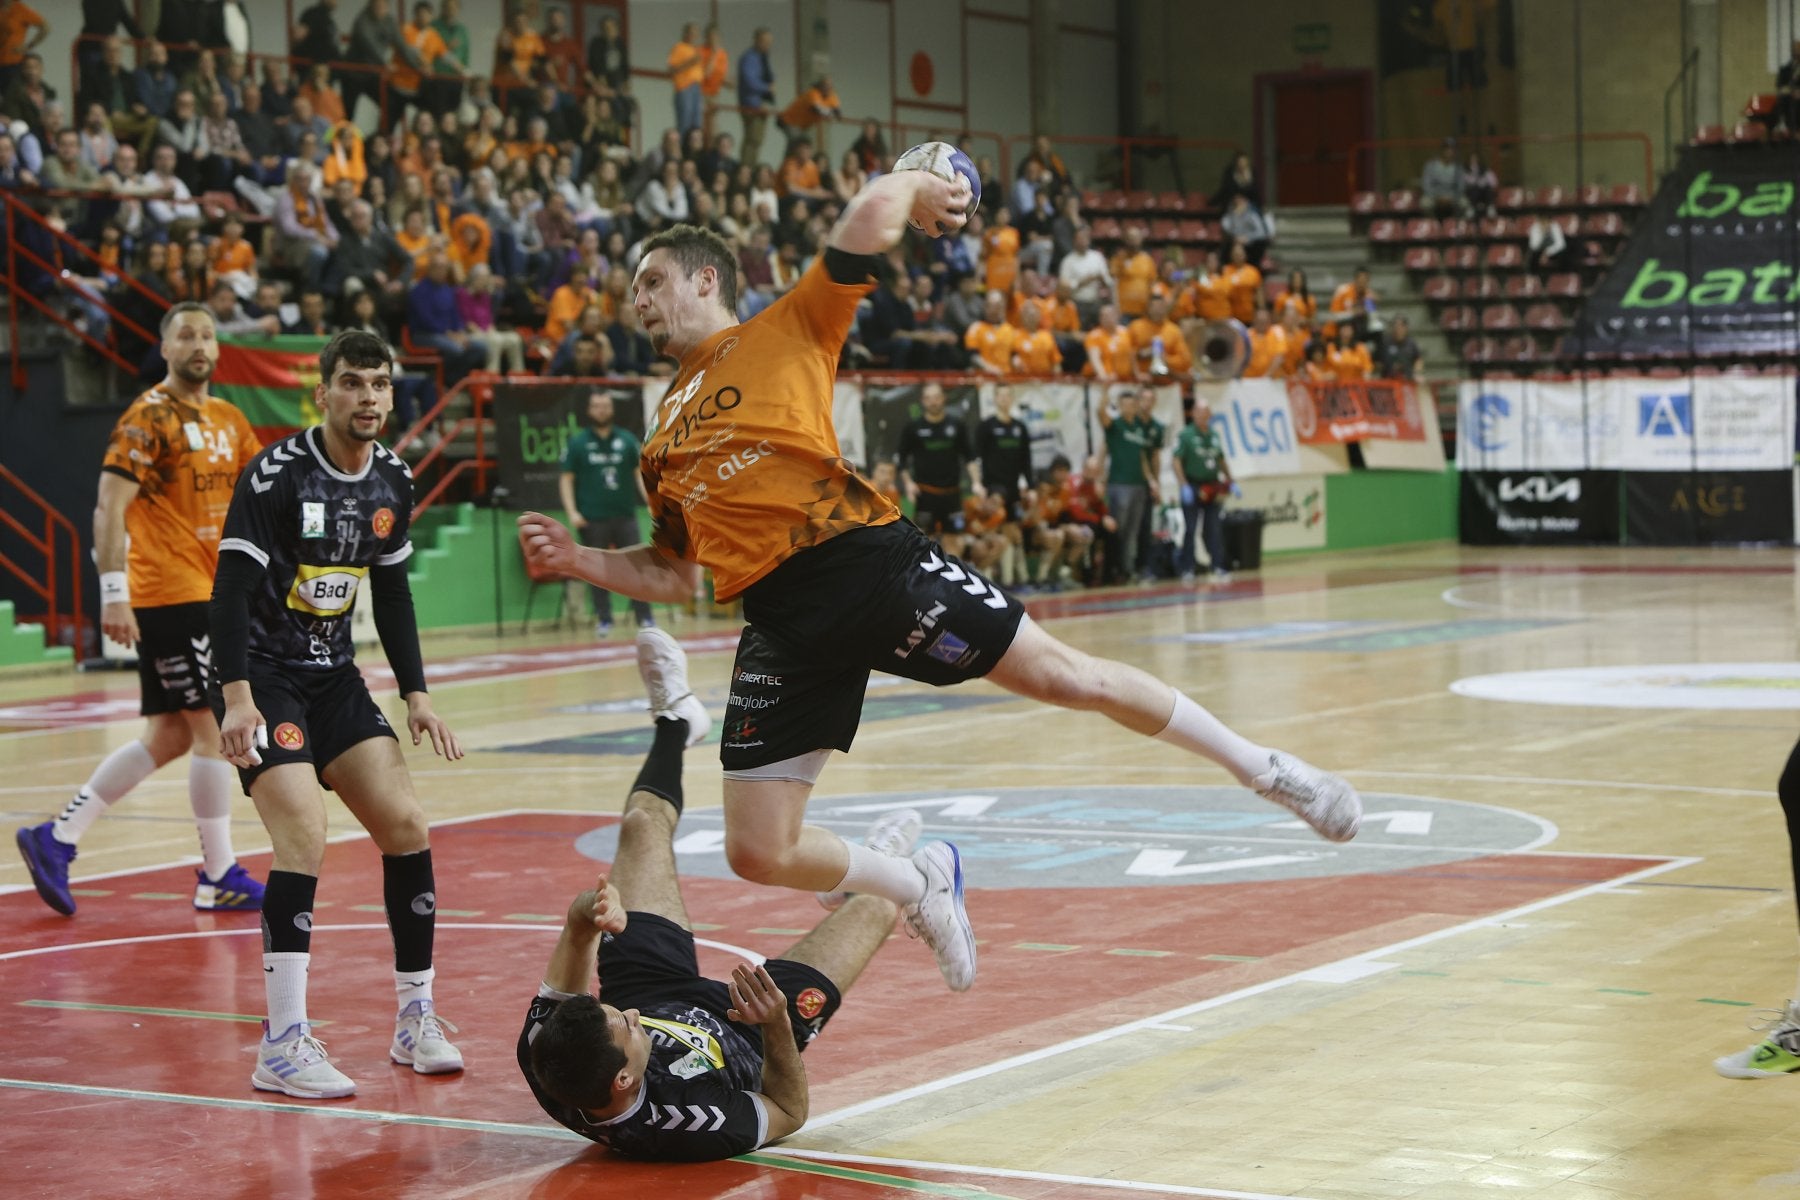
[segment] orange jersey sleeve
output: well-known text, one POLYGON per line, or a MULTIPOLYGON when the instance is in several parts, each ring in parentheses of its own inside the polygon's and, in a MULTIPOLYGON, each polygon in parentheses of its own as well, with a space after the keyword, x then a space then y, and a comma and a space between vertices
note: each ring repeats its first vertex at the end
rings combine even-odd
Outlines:
POLYGON ((717 598, 730 600, 795 553, 855 529, 894 522, 901 514, 841 454, 832 419, 836 364, 858 304, 874 284, 838 284, 827 273, 821 254, 788 293, 750 321, 720 331, 690 352, 647 423, 642 463, 655 544, 667 554, 711 569, 717 598))
POLYGON ((158 387, 146 392, 124 412, 114 429, 103 459, 103 470, 135 481, 139 489, 126 508, 126 529, 129 539, 127 577, 134 607, 145 608, 208 601, 218 558, 217 546, 238 474, 261 448, 246 418, 233 404, 210 397, 197 406, 180 400, 158 387))
POLYGON ((988 364, 1003 372, 1010 373, 1012 369, 1012 355, 1015 348, 1017 329, 1007 324, 991 325, 981 320, 971 325, 965 335, 965 348, 975 352, 988 364))
POLYGON ((1034 333, 1020 332, 1017 337, 1014 352, 1018 359, 1019 373, 1033 375, 1045 375, 1057 373, 1060 369, 1062 356, 1053 334, 1041 329, 1034 333))

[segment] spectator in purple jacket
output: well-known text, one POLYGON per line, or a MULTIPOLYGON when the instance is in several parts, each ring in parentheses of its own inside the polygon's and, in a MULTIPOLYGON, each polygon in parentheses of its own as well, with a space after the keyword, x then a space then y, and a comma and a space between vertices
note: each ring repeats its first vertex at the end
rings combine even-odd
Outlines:
POLYGON ((446 384, 452 386, 469 373, 486 365, 489 352, 486 342, 470 333, 458 309, 457 289, 451 281, 451 270, 447 255, 439 249, 429 254, 426 272, 408 291, 406 310, 408 328, 414 343, 442 355, 446 384))

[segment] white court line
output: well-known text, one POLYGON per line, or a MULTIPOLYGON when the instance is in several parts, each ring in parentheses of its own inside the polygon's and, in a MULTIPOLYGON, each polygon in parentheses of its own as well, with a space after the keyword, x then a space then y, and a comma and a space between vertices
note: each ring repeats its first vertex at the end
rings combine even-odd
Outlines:
POLYGON ((994 1167, 979 1167, 963 1164, 796 1149, 776 1148, 761 1151, 766 1155, 832 1163, 980 1175, 989 1177, 1094 1186, 1121 1190, 1216 1198, 1220 1200, 1308 1200, 1292 1193, 1279 1195, 1223 1189, 994 1167))
POLYGON ((1480 929, 1504 925, 1528 915, 1703 861, 1697 857, 1686 857, 1648 867, 1613 880, 1589 886, 1371 950, 1214 997, 981 1066, 834 1111, 808 1121, 807 1129, 818 1129, 1077 1050, 1305 981, 1310 973, 1321 970, 1345 970, 1352 964, 1370 962, 1480 929))

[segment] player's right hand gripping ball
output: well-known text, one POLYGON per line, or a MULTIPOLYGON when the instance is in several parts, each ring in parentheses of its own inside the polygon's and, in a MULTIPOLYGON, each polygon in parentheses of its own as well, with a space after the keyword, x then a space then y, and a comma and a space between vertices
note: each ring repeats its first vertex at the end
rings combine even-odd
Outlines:
MULTIPOLYGON (((894 167, 894 171, 925 170, 953 183, 959 174, 967 181, 970 189, 970 198, 966 214, 972 216, 978 208, 981 197, 981 181, 973 163, 966 153, 949 143, 937 141, 917 145, 905 151, 897 160, 894 167)), ((923 226, 909 218, 909 225, 914 229, 923 232, 923 226)))

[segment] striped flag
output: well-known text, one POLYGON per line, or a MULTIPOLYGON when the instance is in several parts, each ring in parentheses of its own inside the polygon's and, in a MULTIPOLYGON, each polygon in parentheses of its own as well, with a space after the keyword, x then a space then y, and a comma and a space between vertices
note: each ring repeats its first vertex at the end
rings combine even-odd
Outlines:
POLYGON ((320 415, 313 398, 319 378, 318 357, 328 339, 314 336, 238 337, 223 334, 219 339, 219 361, 211 383, 210 394, 235 404, 244 414, 265 444, 319 422, 320 415))

